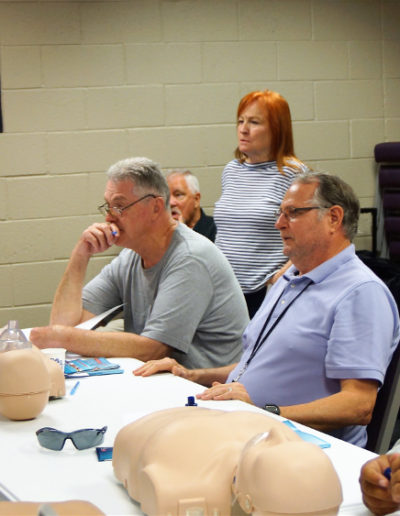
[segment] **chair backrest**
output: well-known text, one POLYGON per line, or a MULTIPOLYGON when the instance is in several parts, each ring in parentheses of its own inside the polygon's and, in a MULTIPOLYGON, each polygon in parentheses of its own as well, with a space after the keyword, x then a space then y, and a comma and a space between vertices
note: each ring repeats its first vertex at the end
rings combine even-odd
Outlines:
MULTIPOLYGON (((400 403, 400 343, 399 343, 392 357, 385 376, 384 382, 378 394, 371 422, 367 427, 368 439, 366 448, 377 453, 384 453, 388 450, 399 411, 400 403)), ((356 253, 362 261, 387 285, 393 296, 400 311, 400 265, 384 258, 380 258, 367 251, 360 251, 356 253)))
POLYGON ((384 384, 379 391, 376 402, 371 422, 367 427, 368 439, 366 447, 369 450, 379 454, 386 453, 388 450, 399 411, 400 403, 400 345, 398 345, 393 355, 385 376, 384 384))

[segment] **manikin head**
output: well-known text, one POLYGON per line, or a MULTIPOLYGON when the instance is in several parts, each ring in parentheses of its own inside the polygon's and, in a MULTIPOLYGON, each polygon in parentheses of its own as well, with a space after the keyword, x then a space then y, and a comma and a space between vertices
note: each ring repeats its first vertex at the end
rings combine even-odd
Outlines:
POLYGON ((340 484, 335 471, 328 457, 318 446, 299 440, 292 440, 277 427, 272 427, 270 431, 256 436, 246 444, 239 458, 233 489, 239 504, 245 513, 255 516, 274 516, 294 514, 314 515, 335 515, 341 502, 342 497, 340 484))
POLYGON ((44 514, 44 510, 43 506, 44 504, 49 514, 52 508, 51 514, 55 514, 58 516, 105 516, 103 512, 95 506, 89 502, 78 500, 70 500, 72 501, 56 502, 48 502, 44 503, 34 502, 12 502, 0 501, 0 516, 37 516, 40 508, 40 514, 44 514))
POLYGON ((60 397, 65 395, 65 383, 64 374, 60 366, 42 353, 33 345, 32 348, 8 351, 0 354, 0 414, 12 420, 25 420, 37 417, 43 410, 47 404, 50 397, 60 397))
POLYGON ((113 459, 114 473, 127 489, 131 497, 140 503, 144 512, 149 516, 201 514, 207 516, 215 514, 228 515, 234 511, 241 510, 237 503, 233 508, 233 491, 245 511, 272 516, 279 508, 281 516, 287 514, 300 514, 299 510, 293 511, 293 503, 288 503, 288 493, 294 490, 299 499, 299 508, 307 507, 307 515, 319 514, 320 510, 331 511, 324 514, 335 515, 342 499, 339 479, 328 458, 320 448, 305 442, 285 425, 269 415, 252 412, 229 412, 191 407, 182 407, 154 413, 124 427, 118 434, 114 442, 113 459), (303 483, 304 493, 300 494, 294 484, 300 480, 294 470, 300 463, 302 475, 307 475, 313 482, 303 483), (268 492, 268 485, 273 485, 276 490, 270 504, 262 497, 262 490, 268 492), (262 441, 254 443, 251 439, 265 433, 262 441), (296 460, 292 458, 291 453, 296 453, 296 460), (255 460, 257 455, 261 457, 260 461, 255 460))

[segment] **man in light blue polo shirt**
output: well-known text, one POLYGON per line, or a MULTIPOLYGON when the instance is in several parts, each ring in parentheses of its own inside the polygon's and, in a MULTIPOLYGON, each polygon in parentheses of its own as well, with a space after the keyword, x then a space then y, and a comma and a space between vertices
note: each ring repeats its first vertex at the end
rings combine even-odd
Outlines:
POLYGON ((308 173, 297 177, 287 192, 277 213, 276 227, 280 231, 285 253, 293 264, 270 290, 259 310, 247 327, 243 336, 243 354, 239 363, 222 368, 190 371, 168 359, 147 363, 135 373, 148 376, 157 370, 166 369, 204 385, 212 386, 198 398, 219 400, 240 399, 363 447, 367 441, 366 427, 372 415, 378 388, 383 382, 386 370, 399 339, 399 317, 396 304, 390 292, 381 280, 360 261, 351 242, 356 233, 359 213, 359 203, 352 189, 340 178, 326 174, 308 173))

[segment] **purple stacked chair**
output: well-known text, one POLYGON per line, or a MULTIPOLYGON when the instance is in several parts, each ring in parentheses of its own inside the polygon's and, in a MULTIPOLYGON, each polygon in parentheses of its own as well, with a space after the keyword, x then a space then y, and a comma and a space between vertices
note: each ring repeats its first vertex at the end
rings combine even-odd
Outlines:
POLYGON ((376 162, 380 164, 379 175, 379 185, 381 193, 384 219, 384 229, 389 252, 390 259, 397 262, 400 261, 400 142, 387 142, 376 145, 374 150, 376 162))

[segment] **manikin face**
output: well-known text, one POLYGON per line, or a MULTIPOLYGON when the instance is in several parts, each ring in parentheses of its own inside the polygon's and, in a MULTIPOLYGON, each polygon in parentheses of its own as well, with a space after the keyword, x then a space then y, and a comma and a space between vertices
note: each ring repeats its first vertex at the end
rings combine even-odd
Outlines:
POLYGON ((329 459, 318 446, 299 440, 294 440, 284 433, 278 425, 268 431, 253 437, 245 446, 239 458, 233 491, 242 509, 249 514, 271 516, 289 514, 303 514, 336 515, 342 499, 341 487, 336 474, 329 459))
POLYGON ((246 162, 251 163, 259 163, 272 160, 270 148, 271 144, 271 133, 265 110, 261 109, 258 101, 254 101, 244 109, 238 118, 237 123, 237 127, 238 147, 240 151, 246 155, 246 162))
POLYGON ((193 227, 197 221, 200 204, 200 192, 193 193, 188 185, 184 175, 176 174, 172 174, 166 179, 170 190, 170 204, 172 217, 176 220, 180 220, 190 227, 193 227))

